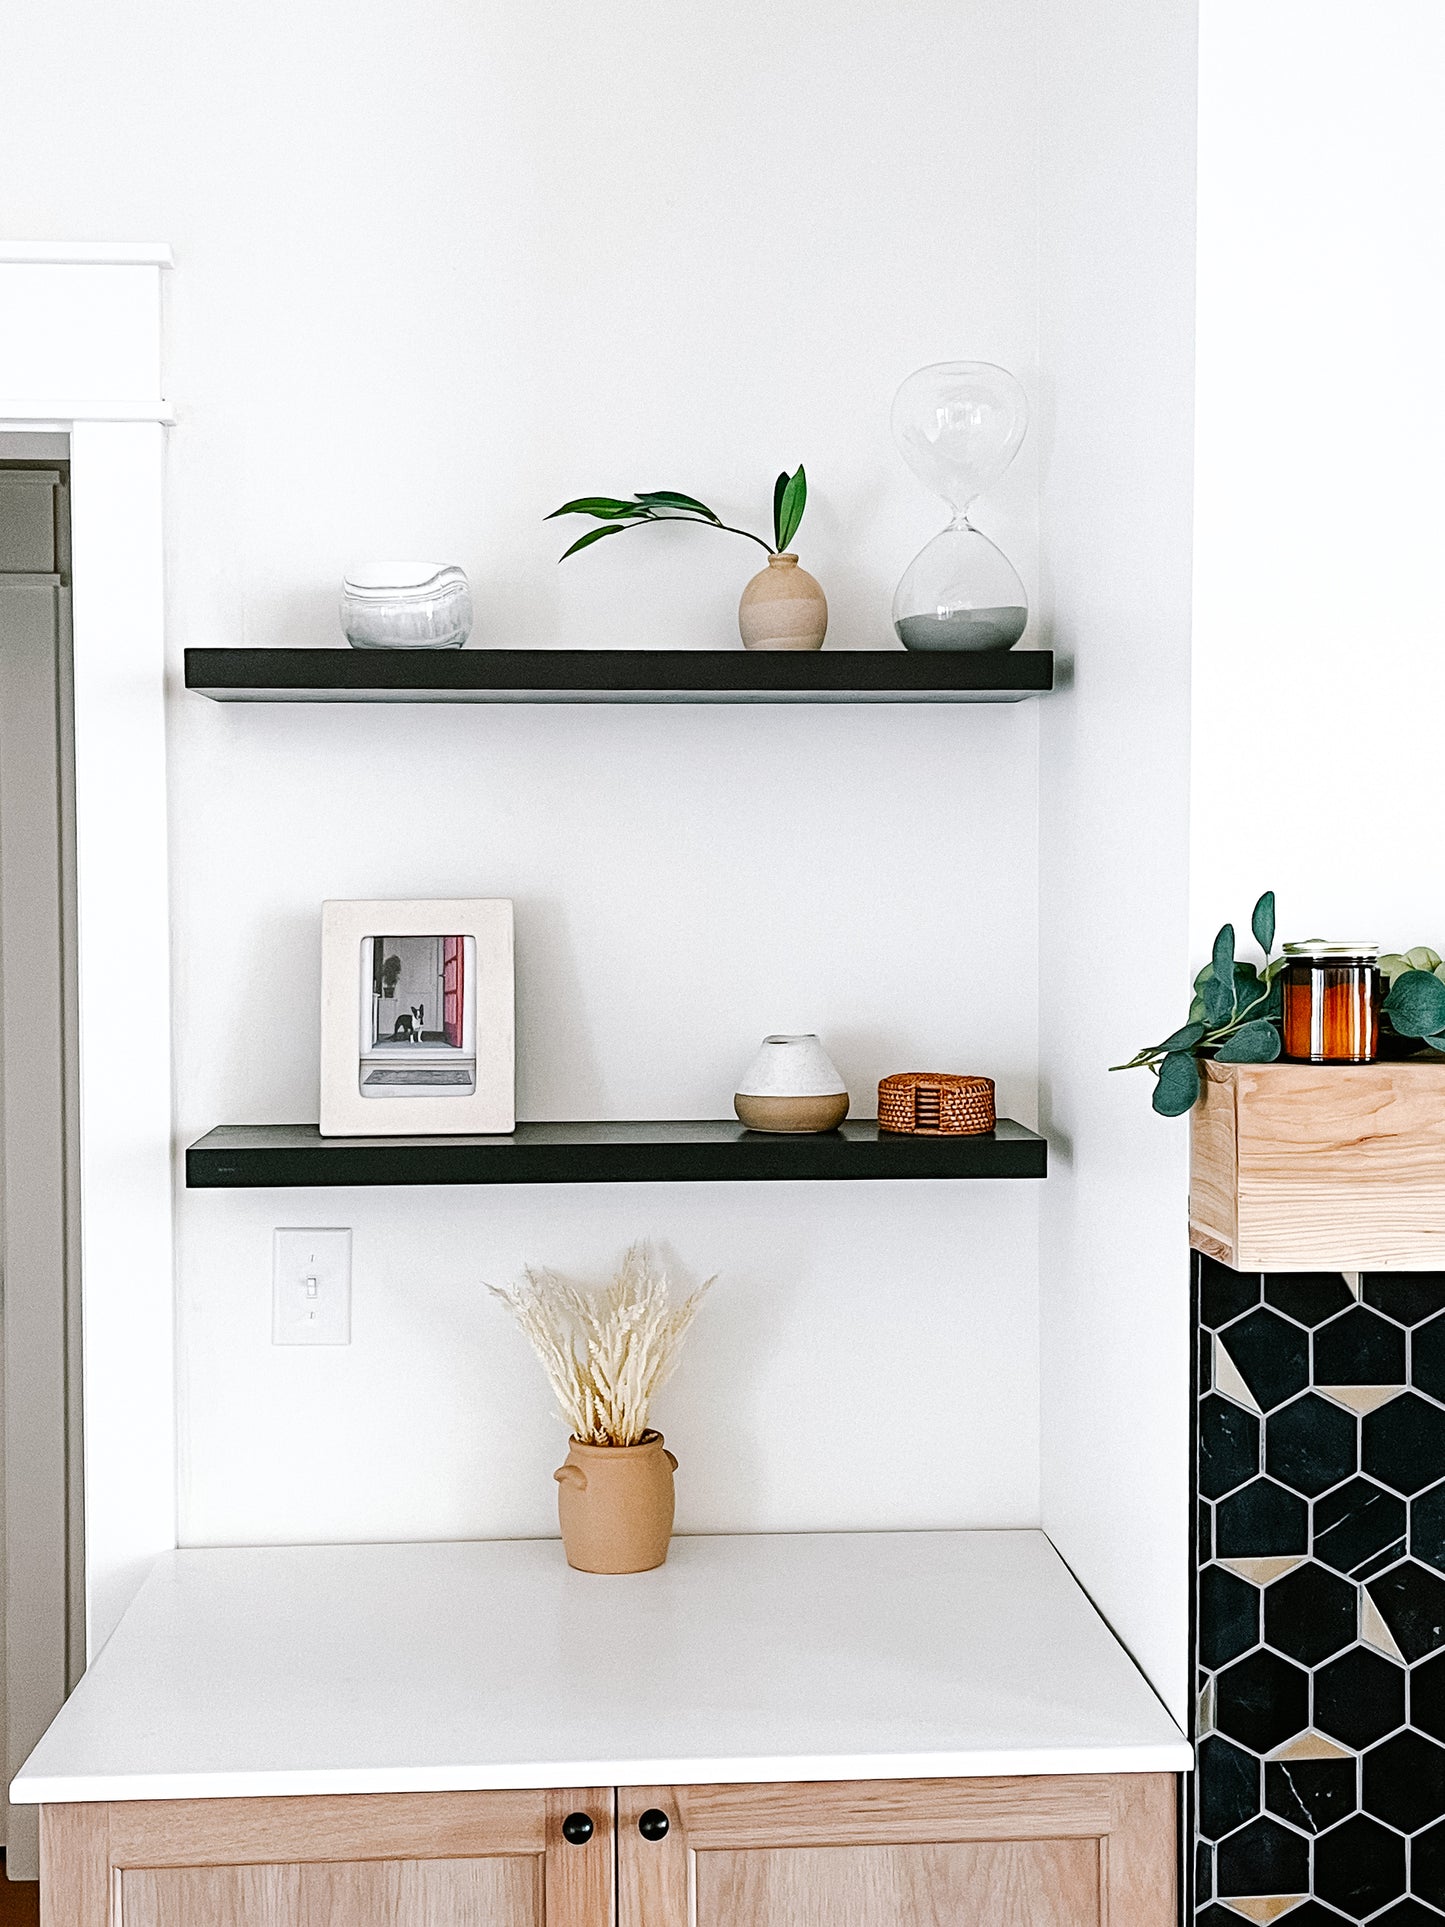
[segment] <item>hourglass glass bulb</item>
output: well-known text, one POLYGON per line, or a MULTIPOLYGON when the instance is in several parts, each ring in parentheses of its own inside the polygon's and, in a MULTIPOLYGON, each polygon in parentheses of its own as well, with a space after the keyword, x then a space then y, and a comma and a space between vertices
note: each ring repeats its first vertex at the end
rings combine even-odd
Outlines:
POLYGON ((953 507, 956 516, 1005 472, 1023 442, 1028 424, 1028 401, 1018 380, 1004 368, 984 362, 954 362, 931 365, 914 372, 899 388, 892 407, 891 426, 898 447, 918 478, 953 507))

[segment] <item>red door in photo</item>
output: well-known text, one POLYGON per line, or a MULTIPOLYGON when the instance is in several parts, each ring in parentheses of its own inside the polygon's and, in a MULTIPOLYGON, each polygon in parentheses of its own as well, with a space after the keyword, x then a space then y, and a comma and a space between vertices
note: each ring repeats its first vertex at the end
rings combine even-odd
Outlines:
POLYGON ((464 983, 464 939, 460 937, 445 937, 443 941, 443 1027, 446 1044, 454 1048, 461 1048, 463 1039, 464 983))

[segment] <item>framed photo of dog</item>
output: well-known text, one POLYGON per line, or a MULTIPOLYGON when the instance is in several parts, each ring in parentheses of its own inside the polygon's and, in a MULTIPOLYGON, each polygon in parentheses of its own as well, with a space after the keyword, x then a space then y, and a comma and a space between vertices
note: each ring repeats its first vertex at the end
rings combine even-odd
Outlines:
POLYGON ((513 905, 506 899, 331 901, 323 903, 320 1128, 322 1136, 503 1135, 515 1129, 513 905))

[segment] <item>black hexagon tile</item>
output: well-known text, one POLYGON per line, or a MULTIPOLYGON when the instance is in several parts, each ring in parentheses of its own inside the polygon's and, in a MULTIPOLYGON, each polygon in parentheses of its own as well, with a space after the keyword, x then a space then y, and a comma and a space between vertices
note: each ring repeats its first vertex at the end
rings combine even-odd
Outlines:
POLYGON ((1441 1820, 1411 1843, 1410 1890, 1414 1898, 1445 1911, 1445 1820, 1441 1820))
POLYGON ((1409 1719, 1412 1727, 1440 1741, 1445 1744, 1445 1653, 1411 1669, 1409 1691, 1409 1719))
POLYGON ((1222 1666, 1258 1644, 1260 1621, 1260 1596, 1258 1588, 1219 1565, 1208 1565, 1199 1576, 1199 1658, 1202 1665, 1212 1669, 1222 1666))
POLYGON ((1198 1767, 1194 1780, 1193 1927, 1348 1927, 1445 1927, 1445 1274, 1240 1274, 1196 1256, 1200 1357, 1196 1411, 1198 1767))
POLYGON ((1404 1897, 1406 1890, 1406 1844, 1400 1836, 1366 1815, 1354 1815, 1319 1837, 1314 1844, 1314 1896, 1356 1920, 1364 1920, 1390 1902, 1404 1897))
POLYGON ((1306 1727, 1309 1720, 1309 1674, 1278 1654, 1259 1649, 1225 1668, 1215 1677, 1214 1717, 1217 1730, 1252 1751, 1262 1753, 1274 1750, 1306 1727))
POLYGON ((1308 1841, 1267 1814, 1254 1820, 1221 1842, 1215 1850, 1216 1881, 1220 1900, 1304 1893, 1308 1888, 1310 1851, 1308 1841))
POLYGON ((1313 1384, 1336 1386, 1368 1386, 1403 1385, 1406 1375, 1406 1342, 1404 1330, 1369 1309, 1359 1305, 1315 1331, 1313 1341, 1313 1384))
POLYGON ((1318 1668, 1313 1679, 1314 1724, 1322 1733, 1357 1751, 1387 1736, 1404 1723, 1406 1688, 1405 1670, 1376 1653, 1356 1648, 1318 1668))
POLYGON ((1254 1479, 1217 1503, 1215 1510, 1216 1557, 1222 1558, 1253 1559, 1284 1556, 1303 1556, 1308 1550, 1308 1508, 1304 1499, 1264 1477, 1254 1479))
MULTIPOLYGON (((1358 1588, 1315 1562, 1306 1562, 1268 1587, 1264 1595, 1265 1640, 1270 1647, 1306 1666, 1315 1666, 1355 1643, 1359 1614, 1358 1588)), ((1201 1636, 1205 1626, 1201 1615, 1201 1636)))
POLYGON ((1408 1497, 1445 1478, 1445 1411, 1410 1391, 1366 1415, 1362 1422, 1362 1469, 1383 1485, 1408 1497))
POLYGON ((1364 1273, 1361 1280, 1362 1298, 1366 1304, 1407 1327, 1420 1323, 1445 1309, 1445 1273, 1364 1273))
POLYGON ((1270 1477, 1304 1497, 1315 1497, 1359 1472, 1358 1421, 1351 1413, 1310 1392, 1275 1411, 1266 1423, 1265 1468, 1270 1477))
POLYGON ((1200 1832, 1204 1839, 1212 1842, 1235 1832, 1261 1812, 1261 1765, 1257 1757, 1215 1733, 1200 1742, 1197 1754, 1197 1795, 1200 1832))
POLYGON ((1411 1896, 1398 1902, 1378 1917, 1372 1927, 1441 1927, 1441 1916, 1429 1907, 1411 1896))
POLYGON ((1410 1504, 1409 1535, 1409 1552, 1415 1558, 1445 1573, 1445 1485, 1440 1485, 1416 1496, 1410 1504))
POLYGON ((1445 1317, 1438 1316, 1417 1328, 1411 1338, 1411 1383, 1435 1399, 1445 1399, 1445 1317))
POLYGON ((1316 1560, 1347 1576, 1358 1577, 1383 1557, 1391 1561, 1404 1552, 1407 1517, 1405 1502, 1370 1479, 1354 1479, 1317 1500, 1312 1508, 1313 1550, 1316 1560))
POLYGON ((1261 1302, 1262 1274, 1237 1272, 1215 1260, 1200 1255, 1195 1262, 1201 1324, 1212 1331, 1227 1324, 1261 1302))
POLYGON ((1404 1833, 1416 1833, 1445 1813, 1445 1748, 1418 1733, 1407 1729, 1366 1752, 1362 1761, 1361 1804, 1367 1813, 1404 1833))
POLYGON ((1234 1323, 1215 1339, 1216 1381, 1222 1383, 1219 1362, 1221 1352, 1228 1359, 1256 1406, 1265 1413, 1303 1391, 1310 1381, 1309 1362, 1309 1340, 1305 1333, 1265 1308, 1259 1308, 1234 1323))
POLYGON ((1211 1393, 1202 1400, 1199 1413, 1198 1450, 1198 1494, 1212 1500, 1221 1498, 1260 1472, 1260 1419, 1227 1399, 1211 1393))
POLYGON ((1298 1828, 1314 1835, 1353 1813, 1357 1804, 1358 1765, 1353 1754, 1337 1758, 1269 1761, 1265 1766, 1265 1801, 1268 1811, 1298 1828))
POLYGON ((1354 1295, 1341 1272, 1328 1273, 1286 1273, 1265 1275, 1263 1292, 1265 1303, 1306 1327, 1318 1326, 1355 1303, 1354 1295))
POLYGON ((1445 1646, 1445 1578, 1408 1559, 1369 1580, 1366 1589, 1368 1598, 1379 1613, 1404 1659, 1411 1662, 1427 1658, 1445 1646))

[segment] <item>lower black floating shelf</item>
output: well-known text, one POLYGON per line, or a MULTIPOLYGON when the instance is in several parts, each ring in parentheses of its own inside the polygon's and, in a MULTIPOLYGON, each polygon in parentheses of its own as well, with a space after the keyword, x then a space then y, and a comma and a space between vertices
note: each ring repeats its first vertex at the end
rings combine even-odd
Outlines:
POLYGON ((186 1184, 192 1188, 228 1188, 809 1180, 1038 1179, 1046 1175, 1047 1141, 1014 1121, 1002 1118, 990 1135, 929 1137, 880 1132, 875 1121, 849 1121, 831 1134, 778 1136, 751 1132, 735 1121, 520 1123, 512 1135, 500 1137, 322 1138, 314 1125, 226 1126, 211 1131, 186 1151, 186 1184))
POLYGON ((1053 654, 1045 650, 909 652, 900 648, 859 651, 605 650, 558 649, 364 650, 333 648, 190 648, 185 651, 185 686, 217 701, 261 703, 723 703, 1012 703, 1047 692, 1053 683, 1053 654))

